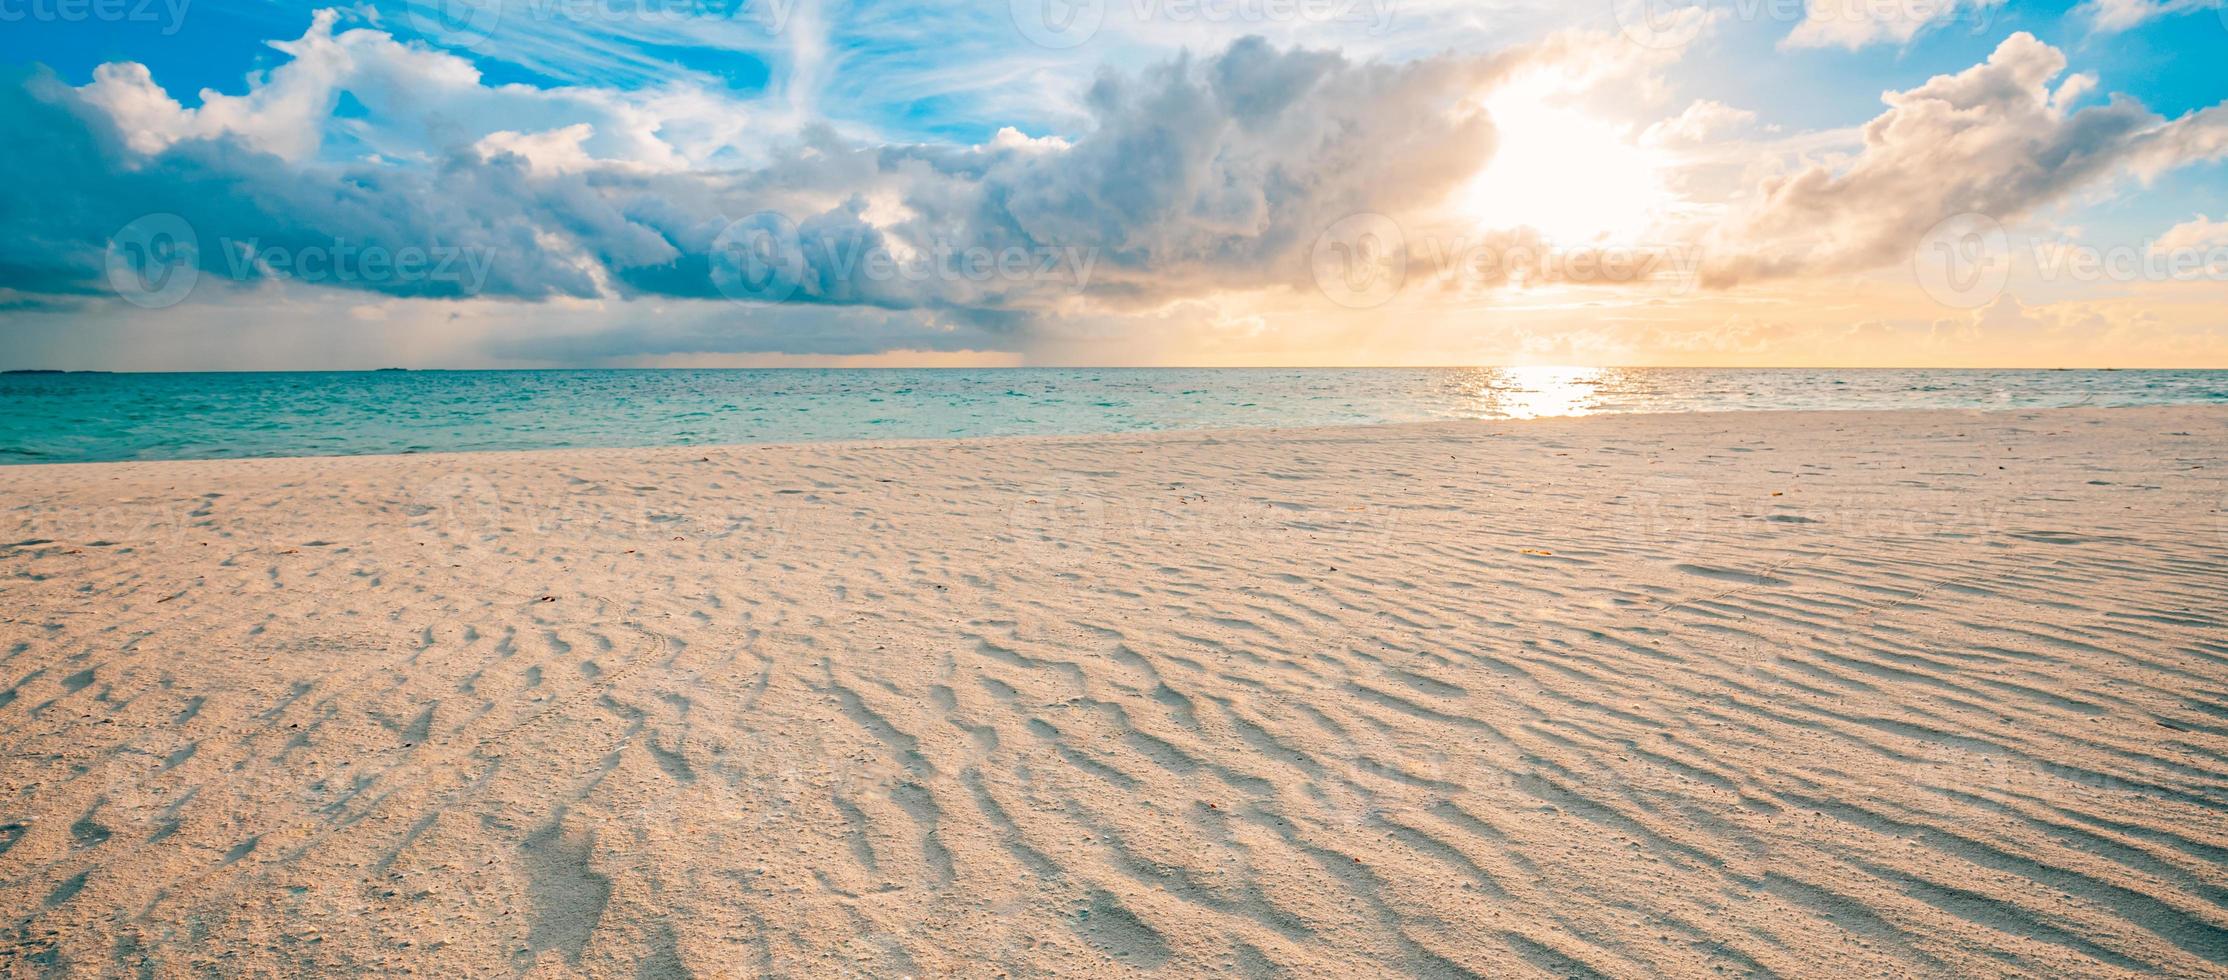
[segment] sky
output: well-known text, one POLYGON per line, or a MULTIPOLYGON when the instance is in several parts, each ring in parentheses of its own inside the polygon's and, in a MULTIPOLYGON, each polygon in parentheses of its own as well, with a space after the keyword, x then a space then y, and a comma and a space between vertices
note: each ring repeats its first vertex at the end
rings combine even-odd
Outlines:
POLYGON ((961 4, 817 0, 384 0, 324 8, 248 0, 0 0, 0 369, 233 370, 405 367, 1010 365, 1658 365, 2228 367, 2228 12, 2219 0, 1575 0, 970 0, 961 4))

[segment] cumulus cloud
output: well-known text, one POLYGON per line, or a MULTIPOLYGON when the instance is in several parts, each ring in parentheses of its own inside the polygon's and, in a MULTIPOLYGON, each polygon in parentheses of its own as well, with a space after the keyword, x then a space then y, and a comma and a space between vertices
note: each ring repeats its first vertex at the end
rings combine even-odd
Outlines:
POLYGON ((968 222, 1040 243, 1092 243, 1105 249, 1107 290, 1146 299, 1161 291, 1286 282, 1302 270, 1297 257, 1326 225, 1356 211, 1392 212, 1435 202, 1476 171, 1494 150, 1494 128, 1473 96, 1492 64, 1482 59, 1439 58, 1404 65, 1354 64, 1327 52, 1276 50, 1260 39, 1245 39, 1210 60, 1183 58, 1137 77, 1104 75, 1088 97, 1096 126, 1068 152, 1010 156, 989 162, 966 204, 968 222))
POLYGON ((0 92, 0 124, 41 135, 0 160, 0 208, 11 214, 11 235, 0 243, 0 267, 40 267, 6 285, 65 293, 92 293, 101 286, 108 238, 143 215, 176 214, 195 230, 203 272, 259 280, 269 275, 242 251, 299 253, 310 248, 440 249, 493 259, 486 278, 476 283, 453 277, 403 276, 331 281, 336 286, 414 296, 460 296, 473 292, 525 298, 596 295, 595 279, 584 266, 580 241, 593 241, 597 254, 657 254, 658 243, 634 235, 574 184, 530 180, 526 163, 510 155, 490 161, 462 155, 433 168, 400 168, 366 164, 302 168, 232 138, 184 139, 153 155, 139 155, 98 106, 45 77, 0 92), (563 241, 544 234, 545 227, 561 222, 596 234, 563 241))
POLYGON ((318 10, 303 37, 269 44, 288 59, 276 67, 248 75, 246 91, 236 95, 204 89, 196 107, 185 107, 162 88, 145 66, 126 61, 96 67, 92 82, 76 90, 84 103, 106 113, 130 150, 151 155, 185 140, 223 140, 300 165, 323 157, 426 163, 493 134, 555 132, 585 126, 579 150, 598 161, 666 171, 752 161, 752 125, 768 121, 762 108, 692 84, 678 83, 631 91, 572 86, 543 89, 520 84, 488 85, 471 62, 451 54, 400 42, 386 32, 365 28, 339 30, 339 11, 318 10), (356 111, 338 112, 345 97, 356 111))
POLYGON ((2154 251, 2165 252, 2176 250, 2206 250, 2228 246, 2228 217, 2216 222, 2204 215, 2194 215, 2192 220, 2175 225, 2157 238, 2152 245, 2154 251))
POLYGON ((106 64, 81 88, 42 75, 3 87, 0 110, 13 130, 42 136, 0 165, 0 207, 21 216, 0 248, 0 288, 75 296, 97 293, 107 237, 142 214, 175 212, 198 234, 203 272, 255 283, 291 273, 263 257, 336 247, 456 249, 486 264, 473 280, 326 275, 314 284, 402 296, 580 300, 734 296, 736 228, 772 230, 787 249, 748 293, 803 303, 937 311, 983 328, 1087 300, 1101 309, 1147 306, 1220 288, 1280 286, 1306 275, 1299 256, 1326 224, 1355 211, 1394 211, 1431 203, 1477 170, 1494 150, 1494 128, 1474 95, 1526 54, 1436 57, 1396 64, 1355 62, 1333 52, 1281 48, 1251 37, 1209 56, 1184 55, 1134 73, 1106 72, 1087 92, 1088 126, 1071 140, 1004 130, 980 146, 875 143, 820 124, 742 130, 713 120, 729 111, 748 121, 757 108, 681 87, 645 92, 487 84, 467 61, 364 28, 340 30, 338 14, 321 11, 302 38, 272 45, 291 60, 250 77, 245 93, 202 92, 198 106, 181 105, 140 64, 106 64), (979 251, 996 267, 969 264, 979 251))
MULTIPOLYGON (((79 86, 45 75, 0 79, 0 127, 32 135, 0 160, 0 311, 95 310, 114 331, 133 312, 108 296, 107 249, 117 230, 146 214, 175 213, 199 235, 203 289, 160 320, 210 331, 251 316, 319 320, 325 329, 477 333, 487 357, 538 364, 775 351, 846 357, 884 351, 1053 351, 1074 359, 1124 360, 1177 337, 1239 351, 1322 312, 1308 255, 1320 232, 1355 213, 1394 214, 1411 234, 1407 301, 1451 309, 1514 284, 1684 286, 1701 254, 1709 284, 1846 272, 1903 260, 1921 233, 1946 215, 1978 210, 2008 220, 2123 176, 2139 179, 2228 152, 2228 104, 2169 120, 2126 98, 2096 99, 2093 76, 2065 76, 2065 57, 2022 33, 1982 64, 1887 96, 1887 110, 1860 130, 1784 134, 1749 111, 1712 101, 1671 103, 1658 71, 1682 53, 1574 31, 1497 53, 1366 58, 1244 37, 1217 49, 1101 73, 1057 126, 982 126, 970 140, 901 140, 820 116, 801 81, 747 96, 684 73, 642 89, 494 84, 470 60, 359 25, 362 14, 325 11, 237 90, 172 93, 144 65, 109 63, 79 86), (1506 138, 1487 107, 1542 69, 1576 81, 1551 109, 1590 119, 1647 109, 1654 126, 1613 126, 1617 140, 1673 173, 1671 202, 1636 275, 1603 274, 1463 193, 1506 138), (286 257, 334 249, 460 251, 468 276, 312 274, 286 257)), ((1719 349, 1738 353, 1784 342, 1776 322, 1742 325, 1719 349)), ((1863 29, 1870 40, 1907 38, 1933 20, 1863 29)), ((1649 342, 1702 356, 1702 348, 1667 335, 1649 342)))
POLYGON ((1905 259, 1928 230, 1949 216, 1975 212, 2005 223, 2117 177, 2148 179, 2171 168, 2228 155, 2228 103, 2168 120, 2131 99, 2115 96, 2103 104, 2073 108, 2095 80, 2079 74, 2051 87, 2067 67, 2063 53, 2023 32, 2006 39, 1982 65, 1883 96, 1889 109, 1863 126, 1861 151, 1845 162, 1819 162, 1765 182, 1752 202, 1715 231, 1705 283, 1720 287, 1748 279, 1871 268, 1905 259))

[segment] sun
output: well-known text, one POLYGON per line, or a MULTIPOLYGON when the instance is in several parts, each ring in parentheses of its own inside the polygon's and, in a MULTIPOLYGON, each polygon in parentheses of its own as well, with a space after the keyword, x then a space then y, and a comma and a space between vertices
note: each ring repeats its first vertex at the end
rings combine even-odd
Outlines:
POLYGON ((1485 100, 1499 131, 1499 145, 1492 159, 1457 198, 1460 212, 1478 225, 1495 229, 1529 226, 1553 244, 1609 243, 1638 246, 1672 201, 1662 179, 1662 160, 1632 139, 1625 128, 1590 115, 1557 97, 1564 85, 1551 75, 1533 75, 1503 86, 1485 100))

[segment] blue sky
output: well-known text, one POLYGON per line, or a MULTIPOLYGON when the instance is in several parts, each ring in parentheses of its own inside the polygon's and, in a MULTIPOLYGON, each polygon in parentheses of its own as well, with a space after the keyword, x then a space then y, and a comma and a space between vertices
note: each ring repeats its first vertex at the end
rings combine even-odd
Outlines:
POLYGON ((2221 309, 2228 250, 2227 16, 2213 0, 2098 0, 2075 4, 1932 0, 1607 0, 1579 4, 1434 0, 1030 0, 958 4, 781 0, 457 0, 322 8, 227 0, 0 0, 6 114, 33 151, 0 172, 14 240, 0 255, 0 367, 287 367, 597 363, 1421 363, 1563 359, 1626 363, 2176 363, 2228 361, 2221 309), (1986 219, 1979 252, 1934 249, 1946 223, 1968 213, 1986 219), (1399 274, 1394 290, 1347 296, 1355 255, 1399 274), (1944 298, 1933 256, 1975 264, 1984 286, 1944 298), (183 263, 193 284, 150 298, 148 264, 183 263), (2070 247, 2129 271, 2070 273, 2045 259, 2070 247), (1644 274, 1599 274, 1603 251, 1646 255, 1644 274), (194 247, 172 251, 174 219, 194 247))
MULTIPOLYGON (((2013 3, 1978 14, 1967 10, 1906 42, 1788 52, 1779 49, 1792 24, 1773 16, 1730 20, 1694 45, 1689 62, 1666 73, 1682 94, 1749 106, 1774 123, 1804 127, 1849 125, 1875 113, 1879 92, 1974 64, 2010 32, 2024 30, 2068 52, 2079 70, 2095 71, 2163 114, 2204 108, 2228 95, 2216 58, 2228 53, 2228 36, 2215 9, 2196 7, 2157 16, 2129 29, 2099 33, 2077 4, 2013 3)), ((418 29, 407 3, 383 2, 343 8, 352 23, 380 26, 398 37, 468 54, 492 82, 547 86, 586 83, 633 89, 681 74, 719 84, 741 97, 762 93, 789 55, 780 35, 759 26, 808 1, 804 0, 517 0, 506 7, 488 37, 455 37, 418 29), (658 11, 671 11, 670 24, 656 24, 658 11)), ((949 89, 893 88, 883 81, 1006 60, 1075 86, 1105 65, 1135 66, 1180 47, 1209 48, 1254 25, 1179 24, 1159 43, 1108 35, 1064 51, 1033 50, 1011 25, 1007 4, 821 4, 825 44, 857 79, 837 81, 829 111, 873 123, 897 137, 974 139, 1007 125, 1048 126, 1065 120, 1055 111, 1028 118, 1003 113, 1025 100, 967 90, 961 72, 949 89)), ((172 94, 188 100, 203 87, 238 93, 246 73, 286 60, 266 42, 300 35, 314 6, 225 0, 122 0, 135 19, 122 24, 38 18, 33 12, 68 0, 9 0, 21 17, 0 34, 0 57, 13 66, 44 65, 80 85, 104 62, 144 63, 172 94)), ((1388 51, 1417 55, 1468 45, 1488 50, 1532 40, 1570 26, 1616 27, 1615 12, 1604 2, 1541 6, 1494 5, 1463 33, 1444 31, 1448 19, 1394 8, 1393 29, 1380 38, 1363 31, 1309 28, 1290 32, 1295 41, 1388 51)), ((1771 0, 1729 2, 1721 8, 1774 10, 1771 0)))

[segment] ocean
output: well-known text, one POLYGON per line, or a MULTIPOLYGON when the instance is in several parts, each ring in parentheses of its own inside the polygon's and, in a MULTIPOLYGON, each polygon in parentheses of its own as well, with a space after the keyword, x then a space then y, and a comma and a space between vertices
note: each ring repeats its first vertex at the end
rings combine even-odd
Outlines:
POLYGON ((2115 406, 2228 401, 2228 370, 2092 370, 1555 368, 1414 369, 565 370, 123 374, 0 373, 0 463, 82 462, 1101 433, 1171 429, 1311 426, 1648 412, 1955 408, 1995 410, 2078 405, 2115 406))

